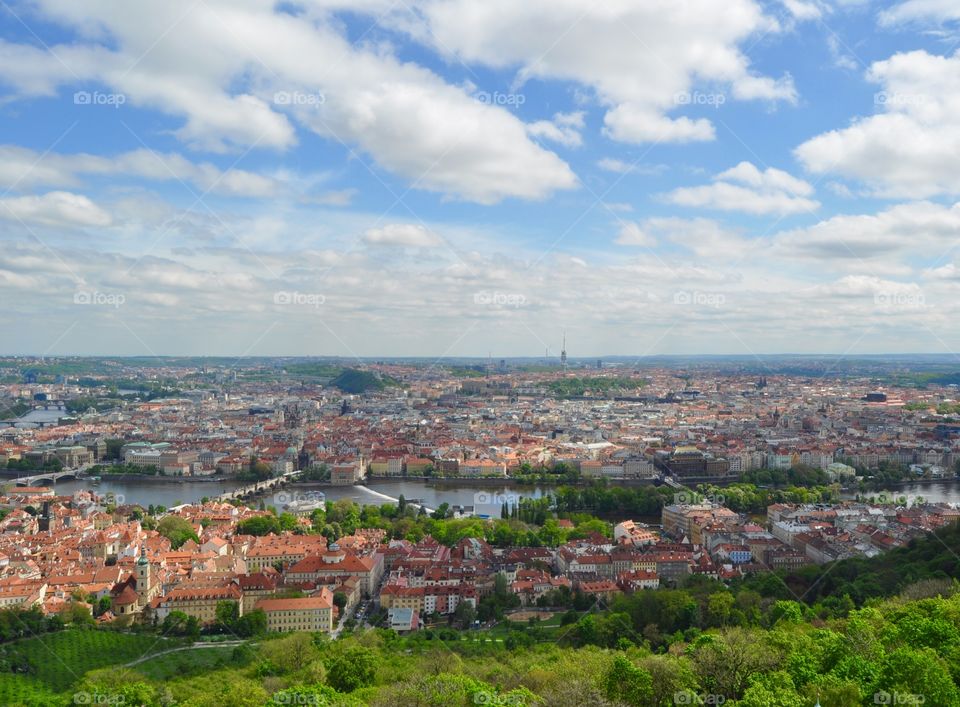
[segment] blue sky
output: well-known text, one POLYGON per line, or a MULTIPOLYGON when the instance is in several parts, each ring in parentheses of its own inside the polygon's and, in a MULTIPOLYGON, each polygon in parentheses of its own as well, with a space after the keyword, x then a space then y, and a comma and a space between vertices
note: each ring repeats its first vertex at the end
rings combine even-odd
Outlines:
POLYGON ((171 2, 36 0, 0 6, 0 314, 6 353, 61 354, 539 355, 556 351, 566 329, 571 355, 705 353, 954 351, 960 344, 956 321, 960 113, 960 9, 952 2, 632 0, 619 2, 474 0, 265 2, 260 0, 171 2))

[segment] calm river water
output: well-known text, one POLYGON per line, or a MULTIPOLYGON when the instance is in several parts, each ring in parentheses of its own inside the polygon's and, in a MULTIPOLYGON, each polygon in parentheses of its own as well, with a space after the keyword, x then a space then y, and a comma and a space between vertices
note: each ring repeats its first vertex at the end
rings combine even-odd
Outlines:
MULTIPOLYGON (((475 506, 478 513, 499 516, 501 505, 505 502, 512 504, 522 497, 539 497, 551 491, 547 487, 471 485, 468 481, 457 485, 433 485, 417 480, 377 481, 365 486, 333 486, 318 484, 300 484, 283 489, 264 499, 269 503, 281 505, 297 493, 305 494, 311 491, 319 491, 325 494, 328 501, 346 498, 363 505, 378 505, 393 502, 402 494, 408 500, 418 500, 433 510, 444 502, 452 505, 475 506)), ((66 495, 83 488, 92 488, 99 494, 114 493, 120 502, 172 506, 182 502, 195 502, 206 496, 215 496, 243 485, 234 481, 212 481, 155 482, 129 476, 117 479, 104 478, 98 486, 90 486, 89 480, 65 480, 56 484, 56 493, 66 495)), ((928 501, 960 504, 960 484, 954 480, 924 484, 912 484, 887 490, 888 495, 913 499, 921 497, 928 501)), ((856 492, 844 493, 844 498, 854 498, 856 492)), ((882 492, 869 491, 866 495, 877 495, 882 492)))

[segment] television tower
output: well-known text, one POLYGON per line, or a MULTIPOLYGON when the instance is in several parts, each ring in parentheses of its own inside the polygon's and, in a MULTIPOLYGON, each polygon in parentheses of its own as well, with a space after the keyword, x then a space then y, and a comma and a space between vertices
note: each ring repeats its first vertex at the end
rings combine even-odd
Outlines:
POLYGON ((560 360, 562 369, 566 371, 567 365, 567 355, 565 343, 565 330, 563 336, 563 342, 561 352, 560 360))

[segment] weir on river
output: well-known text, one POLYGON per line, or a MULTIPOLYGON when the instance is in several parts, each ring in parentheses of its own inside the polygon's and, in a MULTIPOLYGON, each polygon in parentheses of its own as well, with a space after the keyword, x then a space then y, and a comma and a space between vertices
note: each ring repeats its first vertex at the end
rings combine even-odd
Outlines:
MULTIPOLYGON (((399 499, 382 493, 369 488, 366 488, 368 493, 394 503, 399 504, 399 499)), ((434 509, 427 507, 421 503, 418 503, 413 501, 409 501, 408 504, 418 509, 422 507, 429 513, 434 512, 434 509)))

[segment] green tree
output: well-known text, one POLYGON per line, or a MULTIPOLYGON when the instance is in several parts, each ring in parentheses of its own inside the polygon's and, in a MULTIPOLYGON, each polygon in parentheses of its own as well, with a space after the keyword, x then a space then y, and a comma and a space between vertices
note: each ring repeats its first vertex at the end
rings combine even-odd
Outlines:
POLYGON ((751 677, 750 685, 745 692, 742 699, 737 702, 738 707, 806 707, 807 703, 805 699, 795 691, 795 687, 789 675, 781 670, 772 673, 762 674, 757 674, 751 677))
POLYGON ((904 647, 896 650, 886 656, 882 662, 879 679, 874 686, 874 692, 883 692, 902 695, 923 696, 924 704, 937 705, 951 705, 960 704, 960 693, 950 674, 947 666, 934 650, 929 648, 916 649, 904 647))
POLYGON ((735 603, 734 596, 728 592, 718 592, 709 596, 707 607, 708 618, 712 626, 725 626, 728 622, 735 603))
POLYGON ((233 632, 239 618, 239 604, 235 601, 223 600, 217 602, 215 611, 216 621, 216 625, 223 631, 233 632))
POLYGON ((187 540, 193 540, 199 542, 198 538, 191 523, 184 518, 176 515, 167 515, 158 524, 157 531, 169 540, 173 548, 176 549, 183 545, 187 540))
POLYGON ((469 601, 460 601, 453 613, 452 617, 454 622, 460 627, 465 629, 470 627, 476 618, 477 612, 469 601))
POLYGON ((250 637, 262 635, 267 632, 267 618, 265 612, 261 609, 255 609, 246 613, 235 622, 233 630, 236 635, 240 637, 250 637))
POLYGON ((99 617, 112 609, 112 601, 110 596, 105 595, 99 599, 94 608, 95 615, 99 617))
POLYGON ((336 657, 328 664, 328 683, 341 692, 351 692, 359 688, 372 685, 375 679, 377 658, 376 654, 370 649, 359 646, 352 646, 336 657))
POLYGON ((623 655, 617 655, 603 679, 605 691, 608 698, 631 705, 641 706, 649 704, 653 697, 652 679, 649 673, 638 667, 623 655))
POLYGON ((88 626, 96 624, 91 611, 91 609, 86 604, 75 602, 70 602, 62 613, 64 621, 75 626, 88 626))
POLYGON ((297 632, 285 636, 281 638, 264 642, 260 650, 261 656, 282 673, 295 672, 301 670, 319 657, 319 653, 311 635, 304 632, 297 632))
POLYGON ((279 534, 281 531, 281 525, 279 519, 275 516, 270 514, 256 516, 240 521, 237 525, 237 533, 245 535, 262 536, 270 534, 279 534))

